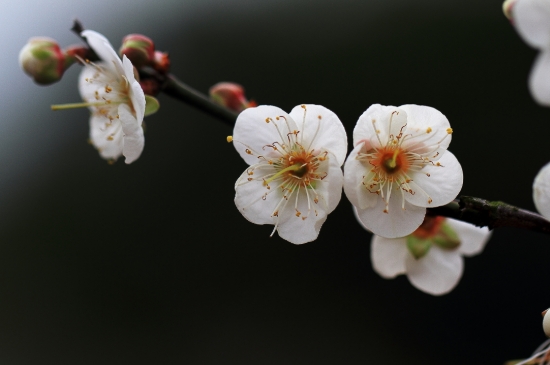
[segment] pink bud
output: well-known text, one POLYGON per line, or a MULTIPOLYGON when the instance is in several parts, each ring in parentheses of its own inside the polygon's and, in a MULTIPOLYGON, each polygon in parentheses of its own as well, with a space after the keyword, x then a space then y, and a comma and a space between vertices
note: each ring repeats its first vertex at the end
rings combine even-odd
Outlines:
POLYGON ((248 101, 245 96, 243 87, 239 84, 227 82, 222 82, 217 84, 210 88, 209 94, 212 100, 218 104, 222 105, 231 110, 238 112, 240 112, 247 108, 256 106, 256 103, 253 101, 248 101))
POLYGON ((149 38, 143 35, 137 34, 131 34, 124 37, 119 53, 121 56, 125 55, 137 69, 151 64, 154 59, 155 47, 153 41, 149 38))
POLYGON ((164 74, 169 72, 170 66, 170 61, 168 53, 161 52, 159 51, 155 51, 154 54, 154 58, 153 62, 152 67, 159 72, 164 74))
POLYGON ((65 70, 65 57, 57 42, 51 38, 43 37, 36 37, 30 39, 20 52, 19 57, 19 61, 21 68, 39 84, 46 85, 51 84, 60 80, 65 70))

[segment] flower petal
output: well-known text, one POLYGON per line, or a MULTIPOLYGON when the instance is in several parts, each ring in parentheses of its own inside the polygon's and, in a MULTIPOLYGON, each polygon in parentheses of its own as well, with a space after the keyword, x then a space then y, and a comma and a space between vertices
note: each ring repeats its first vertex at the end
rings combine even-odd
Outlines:
POLYGON ((452 138, 448 131, 450 124, 447 118, 441 112, 434 108, 427 106, 423 106, 410 104, 398 107, 406 111, 407 115, 407 126, 404 134, 416 136, 421 135, 414 139, 408 139, 403 143, 403 147, 408 150, 411 150, 419 154, 424 154, 433 151, 430 156, 434 161, 440 156, 432 157, 438 151, 441 153, 448 148, 452 138), (439 148, 435 151, 433 147, 439 144, 439 148))
POLYGON ((391 279, 406 272, 405 265, 406 256, 411 256, 407 249, 406 240, 404 237, 391 239, 373 235, 371 243, 371 260, 374 270, 381 276, 387 279, 391 279))
POLYGON ((360 209, 364 209, 375 206, 379 200, 379 196, 368 191, 363 184, 364 177, 368 172, 368 170, 361 161, 357 160, 357 154, 363 149, 363 144, 358 144, 349 155, 345 163, 344 170, 344 191, 348 199, 355 206, 360 209))
MULTIPOLYGON (((264 184, 262 179, 253 179, 248 173, 250 169, 246 169, 240 176, 235 185, 235 203, 240 212, 244 215, 246 219, 255 224, 275 224, 277 218, 273 216, 279 203, 284 204, 281 189, 274 186, 269 190, 264 184)), ((263 163, 261 168, 267 174, 276 172, 275 168, 270 165, 263 163)), ((288 219, 289 215, 279 214, 279 222, 288 219)))
POLYGON ((448 293, 458 284, 463 272, 463 259, 457 250, 445 250, 433 245, 427 255, 417 260, 411 255, 407 256, 405 263, 408 278, 413 286, 427 293, 434 295, 442 295, 448 293))
POLYGON ((357 209, 357 216, 365 228, 374 233, 383 237, 390 238, 403 237, 415 231, 420 226, 424 219, 426 212, 426 208, 413 205, 405 201, 405 209, 402 208, 402 202, 400 189, 395 188, 389 201, 388 213, 383 213, 386 208, 384 200, 378 196, 377 203, 374 207, 363 209, 357 209))
POLYGON ((412 180, 409 184, 414 194, 405 193, 406 200, 414 205, 426 207, 437 207, 449 203, 457 196, 461 189, 463 184, 463 172, 460 164, 456 158, 450 151, 446 151, 442 156, 438 162, 442 166, 437 166, 430 164, 426 165, 422 170, 410 174, 412 180))
POLYGON ((126 157, 125 162, 127 164, 134 162, 141 154, 144 148, 144 137, 143 128, 132 113, 129 106, 125 104, 121 104, 118 109, 119 117, 122 128, 124 134, 123 139, 123 149, 122 154, 126 157))
POLYGON ((544 0, 522 0, 515 2, 512 8, 513 20, 517 30, 526 43, 536 48, 548 48, 550 44, 550 9, 548 1, 544 0))
POLYGON ((308 105, 297 105, 289 114, 295 122, 300 131, 299 140, 305 149, 308 151, 312 149, 322 149, 330 151, 336 158, 340 166, 343 164, 347 153, 347 136, 344 128, 340 120, 334 112, 320 105, 306 104, 308 105))
POLYGON ((355 146, 359 143, 364 140, 368 141, 366 148, 368 150, 373 146, 380 147, 386 144, 390 135, 397 136, 400 132, 407 122, 407 114, 404 110, 394 106, 383 106, 379 104, 373 104, 361 115, 353 132, 353 145, 355 146))
POLYGON ((544 106, 550 106, 550 83, 547 81, 550 80, 550 50, 543 50, 537 57, 531 71, 529 78, 529 86, 531 94, 537 103, 544 106))
POLYGON ((340 165, 336 158, 329 154, 329 170, 326 178, 321 182, 317 182, 319 183, 319 187, 323 189, 323 190, 316 189, 319 195, 328 196, 327 202, 326 213, 329 214, 336 208, 339 203, 341 199, 342 191, 344 180, 343 173, 340 167, 340 165))
POLYGON ((484 248, 492 233, 487 227, 477 227, 471 224, 450 218, 447 218, 445 222, 449 226, 456 232, 459 238, 460 242, 458 249, 460 253, 466 256, 471 256, 479 254, 484 248))
POLYGON ((292 216, 284 222, 279 224, 277 230, 280 237, 294 244, 302 244, 313 241, 318 237, 321 226, 325 222, 327 218, 326 214, 322 213, 322 216, 320 215, 316 217, 310 216, 304 220, 300 217, 292 216))
POLYGON ((81 33, 81 37, 85 37, 90 47, 91 47, 101 60, 106 61, 106 67, 111 69, 118 74, 122 76, 123 72, 122 63, 118 55, 108 40, 104 36, 99 33, 92 30, 86 30, 81 33))
MULTIPOLYGON (((236 149, 243 159, 250 165, 258 163, 258 156, 275 157, 280 157, 279 153, 275 151, 270 147, 264 146, 271 145, 275 142, 282 144, 288 143, 288 133, 298 129, 290 116, 280 108, 273 106, 262 105, 254 108, 249 108, 240 113, 236 122, 233 133, 233 142, 236 149), (270 118, 269 124, 265 121, 270 118), (250 154, 246 152, 249 150, 250 154)), ((282 147, 276 146, 280 149, 282 147)))
POLYGON ((121 125, 118 121, 113 121, 113 123, 108 124, 103 116, 93 115, 90 118, 90 139, 100 154, 102 158, 115 160, 121 156, 123 147, 123 133, 121 125))
POLYGON ((533 188, 533 199, 536 207, 540 214, 544 216, 545 218, 550 219, 550 163, 548 163, 540 170, 536 177, 534 181, 533 188))
POLYGON ((145 96, 143 90, 141 86, 134 76, 134 68, 130 60, 124 54, 122 64, 124 70, 124 74, 130 86, 130 91, 129 93, 133 108, 135 112, 137 120, 140 124, 143 120, 145 112, 145 96))

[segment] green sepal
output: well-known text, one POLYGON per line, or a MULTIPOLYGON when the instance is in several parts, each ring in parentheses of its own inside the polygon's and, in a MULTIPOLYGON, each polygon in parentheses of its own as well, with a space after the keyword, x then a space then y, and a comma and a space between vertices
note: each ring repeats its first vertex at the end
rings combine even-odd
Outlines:
POLYGON ((157 99, 151 96, 147 95, 145 95, 146 104, 145 107, 145 115, 143 116, 148 116, 153 114, 157 112, 160 107, 160 105, 157 99))
POLYGON ((406 237, 407 241, 407 247, 415 259, 419 259, 425 256, 428 252, 431 247, 432 243, 432 239, 426 239, 415 237, 414 235, 410 235, 406 237))
POLYGON ((436 236, 433 239, 434 244, 443 249, 450 250, 456 249, 460 244, 460 240, 456 232, 447 224, 443 223, 440 228, 440 230, 436 236))

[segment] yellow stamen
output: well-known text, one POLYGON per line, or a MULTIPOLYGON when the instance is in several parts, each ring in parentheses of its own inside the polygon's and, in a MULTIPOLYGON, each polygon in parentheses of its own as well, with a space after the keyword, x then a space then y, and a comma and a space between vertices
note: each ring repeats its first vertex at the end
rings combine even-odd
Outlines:
POLYGON ((226 138, 228 143, 231 143, 233 141, 233 137, 231 136, 227 136, 227 138, 226 138))
POLYGON ((269 183, 278 177, 282 174, 289 171, 297 171, 301 169, 303 167, 299 164, 295 164, 290 166, 289 166, 286 168, 281 170, 275 174, 271 177, 266 180, 265 179, 265 183, 269 183))

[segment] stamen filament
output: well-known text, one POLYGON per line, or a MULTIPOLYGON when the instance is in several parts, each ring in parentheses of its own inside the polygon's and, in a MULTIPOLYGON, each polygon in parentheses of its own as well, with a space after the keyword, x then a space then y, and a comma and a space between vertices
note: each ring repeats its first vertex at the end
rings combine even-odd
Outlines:
POLYGON ((51 110, 62 110, 80 108, 88 107, 92 106, 96 106, 111 105, 120 104, 121 102, 101 101, 97 102, 89 102, 73 103, 65 104, 51 105, 51 110))
POLYGON ((297 171, 301 169, 303 167, 299 164, 296 164, 289 166, 279 171, 275 174, 266 180, 266 183, 269 183, 279 176, 286 172, 291 171, 297 171))

